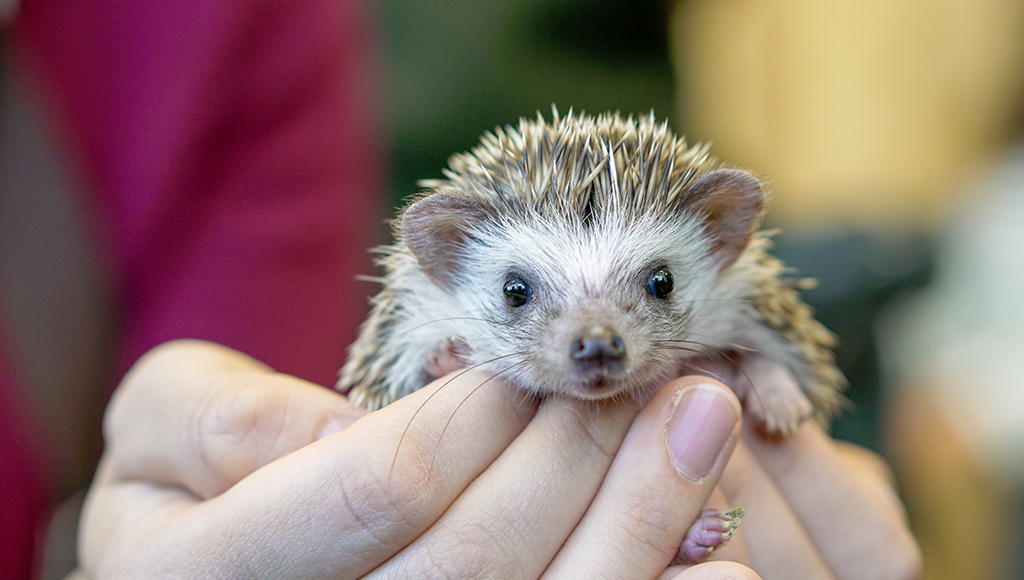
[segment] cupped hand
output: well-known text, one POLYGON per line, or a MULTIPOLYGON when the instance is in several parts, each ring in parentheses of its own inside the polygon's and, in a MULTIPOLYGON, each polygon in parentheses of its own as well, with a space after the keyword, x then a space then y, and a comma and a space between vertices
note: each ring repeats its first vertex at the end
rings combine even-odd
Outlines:
MULTIPOLYGON (((366 414, 336 393, 272 371, 239 353, 206 342, 176 342, 157 348, 138 363, 118 388, 105 420, 106 449, 88 498, 80 530, 80 574, 86 577, 380 578, 435 577, 560 578, 564 577, 657 578, 676 556, 683 534, 707 502, 739 437, 739 405, 728 390, 708 378, 690 377, 670 383, 643 406, 628 400, 599 404, 553 399, 539 403, 486 374, 471 372, 445 378, 377 412, 366 414)), ((680 578, 758 578, 749 568, 733 562, 711 562, 672 573, 680 578)), ((736 538, 721 554, 745 558, 744 543, 736 538)))
POLYGON ((626 401, 602 406, 552 400, 539 405, 485 374, 471 373, 440 381, 369 416, 332 391, 278 374, 236 352, 206 343, 179 342, 160 347, 142 360, 119 387, 105 421, 107 447, 88 500, 81 529, 79 577, 256 577, 327 578, 435 576, 662 578, 757 578, 749 564, 765 578, 914 578, 921 564, 884 464, 864 450, 832 441, 813 424, 805 424, 790 438, 771 442, 749 427, 725 468, 737 438, 735 398, 714 381, 694 376, 668 384, 643 407, 626 401), (719 510, 743 504, 748 510, 739 534, 712 557, 717 560, 693 567, 668 567, 687 527, 708 501, 719 510))
MULTIPOLYGON (((745 544, 747 562, 766 580, 800 578, 829 579, 879 579, 910 580, 922 574, 921 552, 909 529, 904 509, 895 491, 892 473, 880 457, 858 446, 831 439, 815 421, 804 421, 795 432, 785 437, 768 436, 759 425, 757 409, 748 410, 741 439, 719 483, 720 505, 743 505, 746 511, 736 543, 745 544)), ((787 385, 772 385, 771 381, 793 382, 782 369, 760 368, 726 380, 753 381, 761 391, 783 392, 787 385)), ((724 550, 714 557, 732 557, 724 550)))
POLYGON ((791 436, 780 439, 767 438, 757 429, 748 425, 718 485, 727 501, 747 508, 741 528, 752 566, 765 579, 783 578, 848 579, 862 578, 907 580, 920 577, 922 565, 919 548, 909 530, 904 509, 894 490, 892 475, 885 463, 873 453, 851 444, 830 439, 816 423, 807 421, 791 436))

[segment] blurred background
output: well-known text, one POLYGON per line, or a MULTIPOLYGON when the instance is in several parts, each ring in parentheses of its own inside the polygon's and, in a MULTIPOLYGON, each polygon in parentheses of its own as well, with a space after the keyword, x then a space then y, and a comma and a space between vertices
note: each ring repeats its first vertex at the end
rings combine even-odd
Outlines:
MULTIPOLYGON (((926 578, 1024 578, 1024 355, 1024 142, 1024 3, 998 0, 776 0, 755 2, 738 0, 519 0, 499 3, 403 0, 378 4, 390 205, 417 191, 417 179, 438 177, 450 153, 471 148, 483 131, 552 109, 643 114, 652 111, 694 141, 711 141, 719 158, 766 179, 772 196, 767 226, 781 228, 776 253, 799 273, 820 281, 806 296, 824 323, 840 336, 839 360, 850 381, 851 409, 834 424, 834 435, 880 451, 892 462, 925 556, 926 578)), ((83 436, 60 447, 68 470, 62 495, 86 485, 99 446, 93 438, 105 390, 67 384, 71 374, 86 383, 103 377, 106 297, 71 201, 76 185, 65 176, 28 91, 4 59, 0 171, 0 254, 3 300, 16 360, 46 421, 83 436)), ((62 564, 55 563, 46 572, 59 578, 62 564)))

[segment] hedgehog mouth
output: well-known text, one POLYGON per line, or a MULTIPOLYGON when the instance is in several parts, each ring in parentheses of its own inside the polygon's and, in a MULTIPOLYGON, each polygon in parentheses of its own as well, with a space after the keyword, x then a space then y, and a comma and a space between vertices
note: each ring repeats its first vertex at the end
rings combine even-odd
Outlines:
POLYGON ((623 392, 632 389, 633 385, 628 381, 622 379, 610 377, 606 375, 597 375, 577 382, 571 386, 573 394, 581 399, 588 400, 600 400, 610 398, 623 392))
POLYGON ((578 374, 563 386, 564 392, 583 400, 598 401, 623 396, 636 396, 645 397, 653 393, 676 377, 694 373, 692 369, 687 372, 681 372, 672 365, 665 368, 659 368, 655 365, 646 372, 627 371, 623 372, 606 372, 594 371, 583 374, 578 374))

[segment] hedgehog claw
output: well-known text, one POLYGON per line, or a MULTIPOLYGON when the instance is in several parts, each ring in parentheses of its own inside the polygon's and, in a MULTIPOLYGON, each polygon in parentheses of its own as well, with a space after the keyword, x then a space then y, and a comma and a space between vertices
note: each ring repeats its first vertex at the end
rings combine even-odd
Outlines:
POLYGON ((697 520, 689 529, 681 545, 675 560, 676 564, 694 565, 707 560, 714 551, 731 539, 745 514, 745 510, 741 507, 737 507, 727 512, 722 512, 712 509, 705 509, 697 520))
POLYGON ((465 359, 469 353, 469 346, 461 337, 454 337, 445 338, 437 348, 431 351, 428 355, 425 367, 428 373, 436 379, 449 373, 462 368, 466 366, 465 359))

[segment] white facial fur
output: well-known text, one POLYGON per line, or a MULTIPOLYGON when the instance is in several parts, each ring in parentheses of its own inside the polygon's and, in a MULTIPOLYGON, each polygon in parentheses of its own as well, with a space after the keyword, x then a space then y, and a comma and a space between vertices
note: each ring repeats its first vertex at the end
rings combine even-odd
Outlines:
POLYGON ((471 346, 473 363, 504 371, 504 377, 520 387, 534 392, 564 394, 582 398, 603 398, 619 392, 631 392, 648 387, 678 371, 679 340, 687 336, 688 321, 697 312, 693 307, 709 295, 718 269, 709 255, 710 242, 696 217, 681 215, 676 219, 642 219, 624 223, 607 214, 587 227, 574 226, 567 220, 537 219, 477 223, 463 251, 460 283, 453 296, 466 310, 466 320, 459 333, 471 346), (569 355, 571 342, 583 329, 597 325, 608 326, 622 338, 627 353, 621 369, 578 369, 569 355), (509 306, 501 289, 511 274, 519 275, 531 286, 530 302, 518 307, 509 306), (648 292, 648 280, 653 271, 664 266, 674 275, 674 291, 663 300, 648 292))

